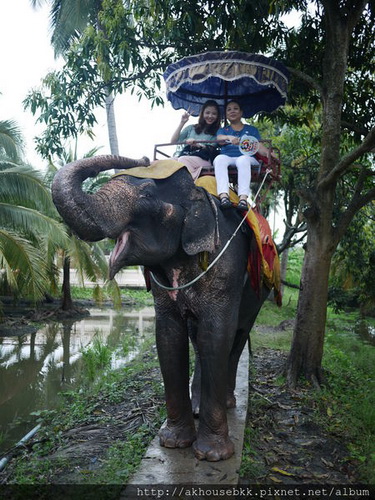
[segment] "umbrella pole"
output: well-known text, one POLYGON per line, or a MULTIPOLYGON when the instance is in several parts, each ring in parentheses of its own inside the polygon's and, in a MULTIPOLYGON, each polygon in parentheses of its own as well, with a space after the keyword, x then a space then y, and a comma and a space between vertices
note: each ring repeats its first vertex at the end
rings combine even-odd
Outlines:
POLYGON ((226 115, 226 109, 228 101, 228 83, 226 79, 224 82, 224 126, 226 126, 228 125, 226 115))

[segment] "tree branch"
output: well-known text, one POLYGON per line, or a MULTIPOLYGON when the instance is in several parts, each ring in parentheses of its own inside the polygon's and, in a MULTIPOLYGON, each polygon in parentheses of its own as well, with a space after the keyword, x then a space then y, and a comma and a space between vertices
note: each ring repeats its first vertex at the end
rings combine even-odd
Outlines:
POLYGON ((320 84, 314 79, 305 73, 297 69, 292 67, 287 67, 288 71, 296 78, 303 81, 309 85, 312 88, 316 90, 321 94, 322 94, 322 88, 320 84))
POLYGON ((359 21, 360 18, 367 3, 367 0, 361 0, 356 3, 358 4, 353 6, 351 3, 350 8, 350 14, 348 11, 348 33, 350 34, 359 21))
POLYGON ((301 286, 300 285, 296 285, 291 283, 284 280, 281 280, 281 283, 286 286, 292 288, 299 290, 301 290, 301 286))
POLYGON ((370 202, 375 199, 375 186, 362 196, 354 196, 350 204, 347 209, 342 215, 335 229, 333 238, 335 246, 337 246, 355 215, 360 209, 370 202))
POLYGON ((362 144, 352 151, 343 157, 341 159, 331 171, 324 177, 321 180, 318 184, 317 189, 324 189, 328 186, 333 184, 353 163, 356 160, 364 154, 372 151, 375 146, 375 128, 373 128, 368 134, 365 138, 362 144))
POLYGON ((368 134, 368 129, 365 128, 365 127, 353 124, 346 121, 341 121, 341 126, 357 134, 359 134, 365 136, 368 134))
POLYGON ((284 220, 284 223, 287 228, 287 231, 285 231, 283 239, 281 243, 277 247, 279 253, 281 253, 287 248, 295 245, 304 239, 307 230, 307 226, 305 222, 299 224, 295 226, 290 226, 287 221, 284 220), (292 238, 298 233, 302 233, 301 232, 305 233, 297 240, 291 245, 292 238))
POLYGON ((349 8, 345 5, 340 8, 340 2, 336 0, 320 0, 323 6, 326 13, 332 21, 332 22, 336 23, 340 20, 342 21, 346 16, 347 24, 347 32, 350 36, 350 34, 358 22, 361 15, 366 5, 367 0, 359 0, 356 6, 355 2, 351 2, 349 8))

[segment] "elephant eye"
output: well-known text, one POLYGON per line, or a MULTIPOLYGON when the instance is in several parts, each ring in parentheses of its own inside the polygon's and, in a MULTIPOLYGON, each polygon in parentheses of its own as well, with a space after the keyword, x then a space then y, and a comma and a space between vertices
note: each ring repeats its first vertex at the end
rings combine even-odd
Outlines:
POLYGON ((153 194, 149 191, 145 191, 139 194, 139 200, 142 201, 151 201, 149 200, 153 199, 153 194))

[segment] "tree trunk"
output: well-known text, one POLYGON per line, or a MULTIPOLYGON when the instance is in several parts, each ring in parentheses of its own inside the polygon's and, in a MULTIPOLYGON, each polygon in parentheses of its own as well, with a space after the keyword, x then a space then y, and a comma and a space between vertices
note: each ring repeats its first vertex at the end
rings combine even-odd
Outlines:
POLYGON ((70 278, 70 258, 65 256, 63 262, 63 273, 62 296, 62 310, 68 311, 73 309, 73 303, 71 295, 70 278))
POLYGON ((114 97, 112 93, 107 93, 106 98, 106 110, 107 120, 108 134, 110 147, 110 151, 112 155, 119 155, 119 150, 117 134, 115 115, 114 108, 114 97))
POLYGON ((307 248, 302 269, 301 288, 297 309, 296 323, 286 370, 288 386, 295 387, 299 376, 303 375, 317 387, 323 382, 321 363, 322 362, 328 292, 328 283, 331 261, 335 246, 333 237, 334 227, 332 223, 334 207, 334 201, 337 179, 332 179, 329 185, 323 186, 319 184, 334 167, 340 159, 341 117, 350 35, 350 16, 343 16, 338 2, 323 0, 326 33, 325 40, 325 54, 323 59, 322 102, 322 149, 319 172, 315 192, 306 193, 306 201, 309 206, 304 212, 307 222, 307 248))
POLYGON ((282 252, 281 257, 281 265, 280 269, 281 283, 281 292, 283 295, 284 291, 284 286, 283 282, 285 281, 286 277, 286 276, 288 261, 290 247, 288 247, 282 252))
POLYGON ((323 215, 315 220, 309 221, 306 248, 302 271, 301 286, 297 308, 296 325, 294 331, 291 348, 287 364, 287 382, 290 387, 295 387, 299 376, 303 375, 316 386, 320 386, 323 380, 321 367, 325 329, 328 291, 328 283, 331 261, 334 249, 332 240, 331 225, 331 219, 329 215, 332 211, 331 202, 331 196, 326 196, 325 203, 320 206, 323 215))

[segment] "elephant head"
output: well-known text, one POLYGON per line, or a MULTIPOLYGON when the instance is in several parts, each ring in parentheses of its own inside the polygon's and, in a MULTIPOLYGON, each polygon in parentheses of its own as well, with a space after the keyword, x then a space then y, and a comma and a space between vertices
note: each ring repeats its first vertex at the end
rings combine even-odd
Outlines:
POLYGON ((89 241, 97 241, 107 237, 117 241, 110 259, 110 279, 125 265, 141 265, 150 266, 162 264, 181 250, 191 256, 204 251, 213 252, 218 239, 217 222, 217 209, 215 203, 205 190, 195 187, 190 175, 184 167, 165 179, 154 180, 118 174, 94 194, 87 194, 82 188, 83 180, 110 169, 126 169, 137 166, 149 166, 149 161, 146 157, 139 160, 112 156, 98 156, 98 157, 79 160, 65 166, 56 174, 52 188, 53 200, 60 214, 72 230, 82 239, 89 241))

